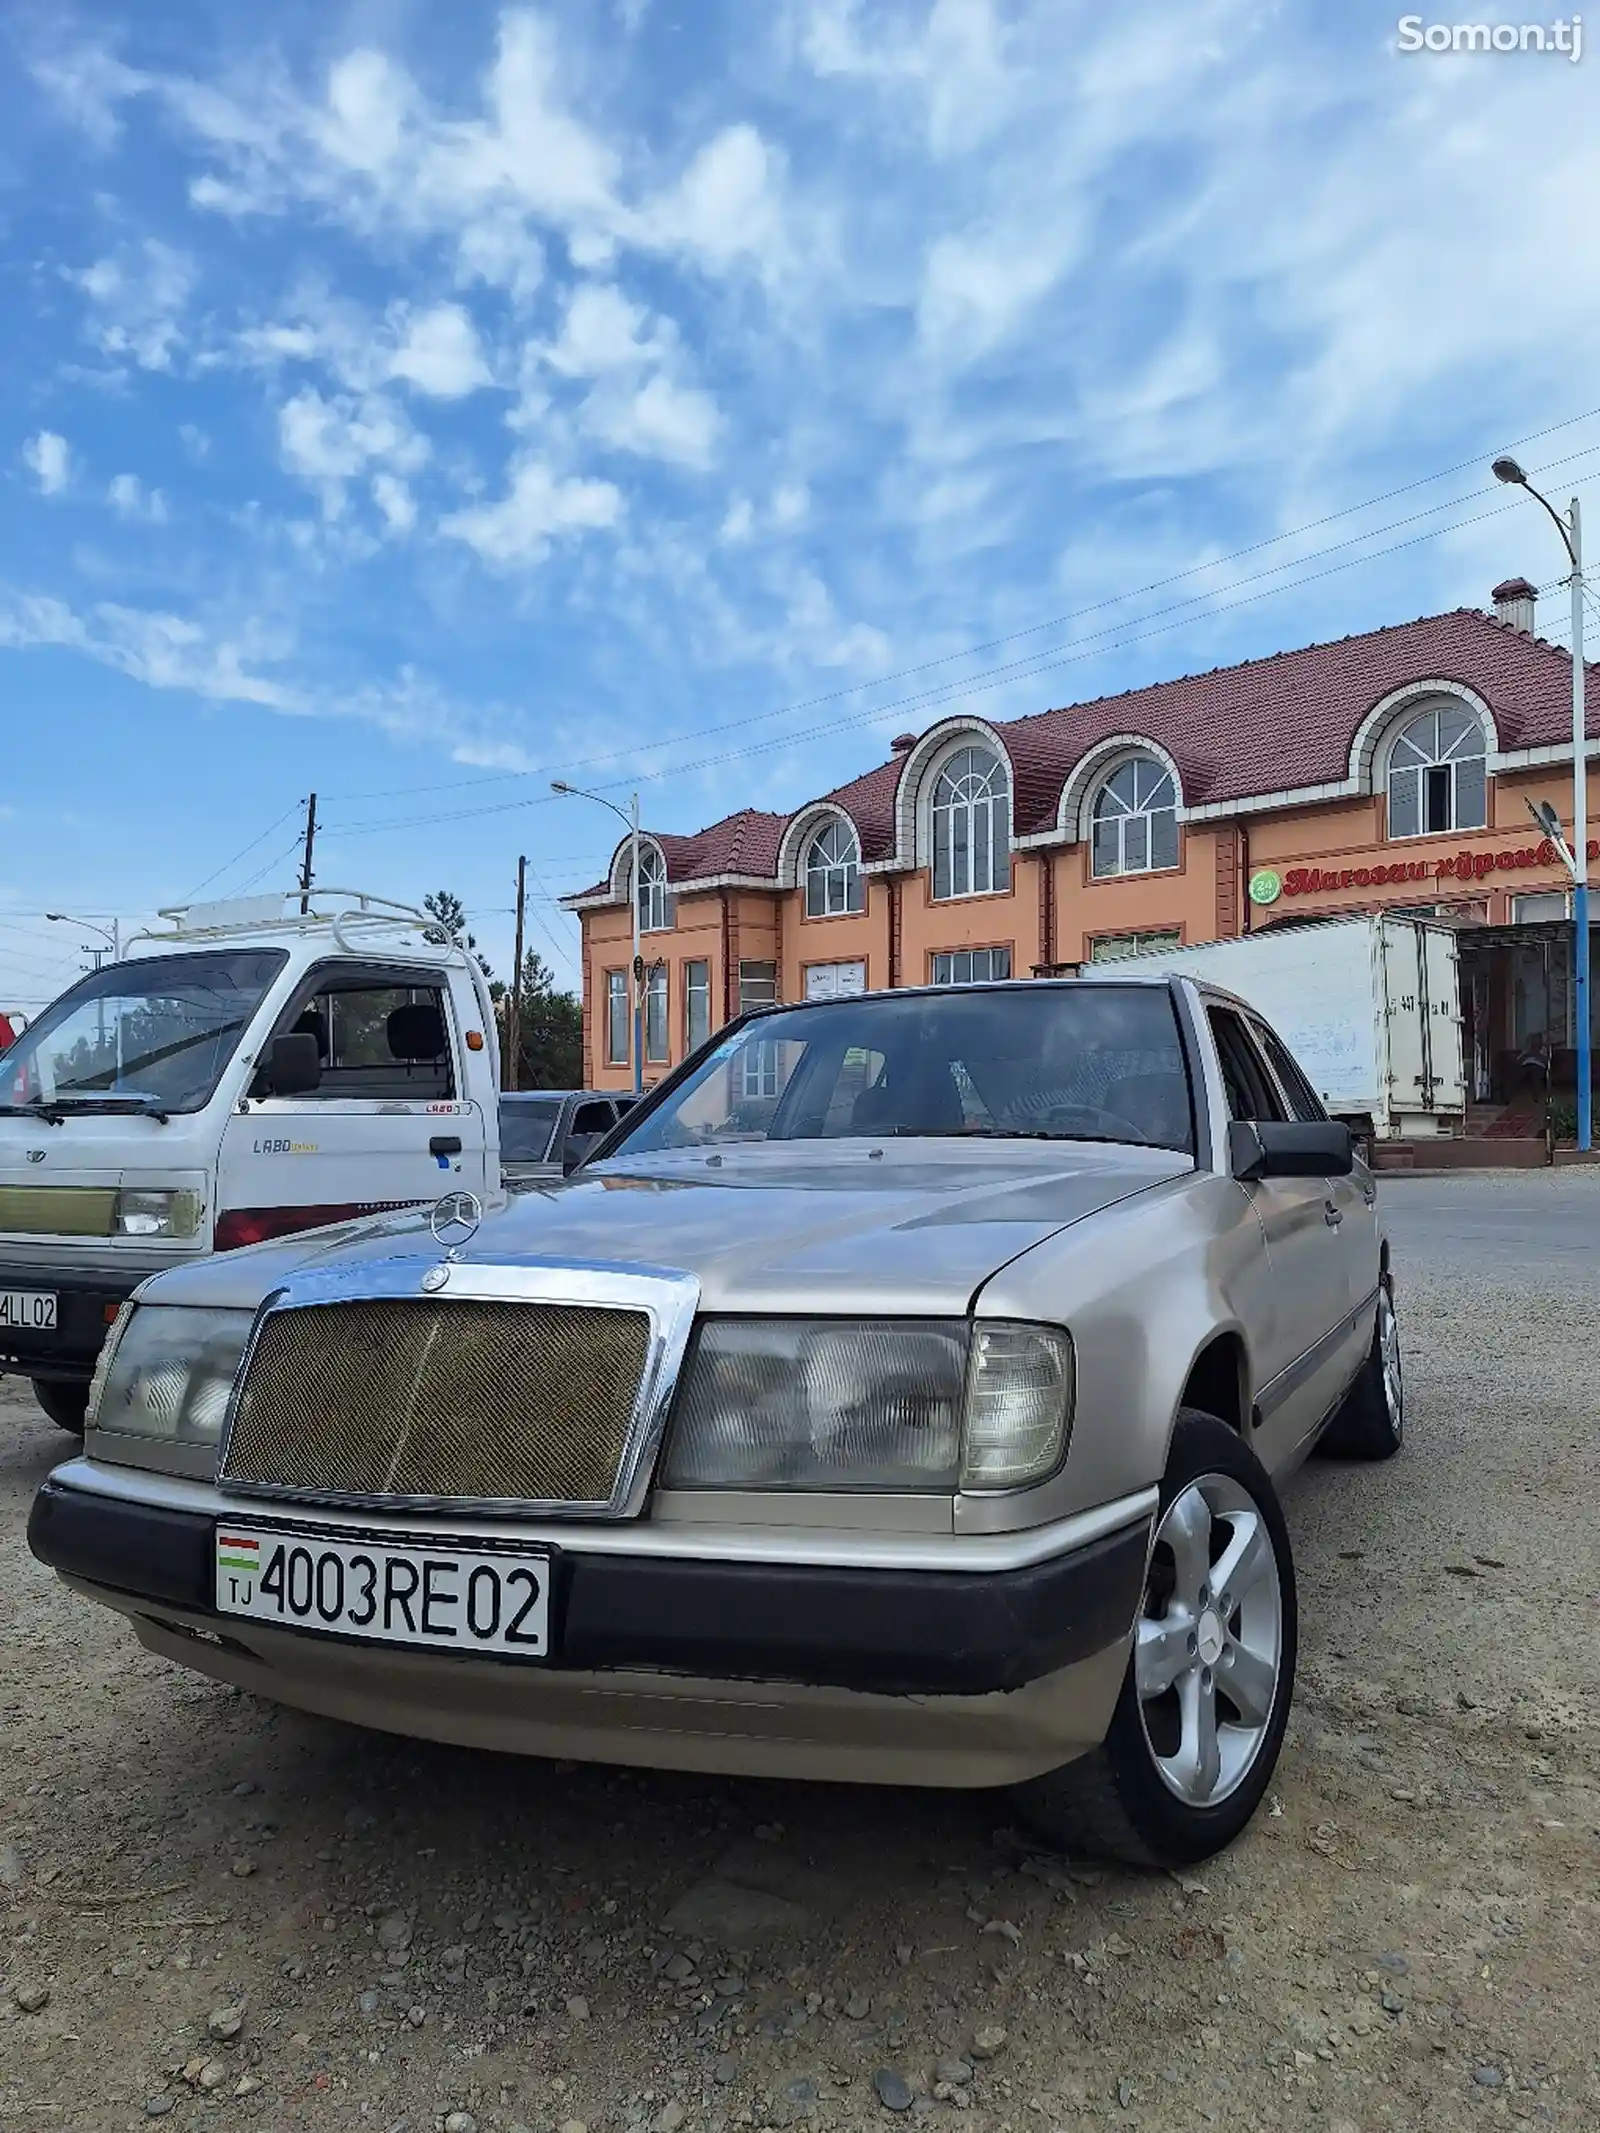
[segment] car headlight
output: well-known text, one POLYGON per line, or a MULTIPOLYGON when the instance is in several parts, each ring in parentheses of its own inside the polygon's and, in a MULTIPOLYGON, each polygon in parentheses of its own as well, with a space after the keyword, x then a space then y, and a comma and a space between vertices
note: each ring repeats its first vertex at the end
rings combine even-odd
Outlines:
POLYGON ((202 1210, 200 1196, 189 1189, 120 1189, 116 1200, 113 1228, 116 1235, 181 1239, 193 1238, 199 1230, 202 1210))
POLYGON ((110 1341, 93 1405, 93 1429, 178 1443, 218 1443, 235 1375, 251 1330, 253 1314, 241 1310, 152 1305, 134 1307, 110 1341))
POLYGON ((661 1478, 667 1488, 935 1492, 1010 1489, 1036 1482, 1055 1470, 1064 1454, 1071 1415, 1073 1368, 1071 1338, 1060 1328, 1003 1322, 709 1319, 701 1325, 680 1391, 661 1478))

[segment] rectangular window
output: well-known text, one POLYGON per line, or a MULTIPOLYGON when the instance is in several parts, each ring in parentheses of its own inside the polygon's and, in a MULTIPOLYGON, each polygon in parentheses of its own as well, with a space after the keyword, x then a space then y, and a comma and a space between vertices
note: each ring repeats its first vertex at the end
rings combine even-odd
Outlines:
POLYGON ((1095 937, 1089 944, 1089 961, 1097 963, 1117 960, 1148 950, 1165 950, 1180 946, 1180 934, 1176 928, 1095 937))
POLYGON ((777 967, 774 961, 741 961, 739 967, 739 1004, 741 1013, 777 1003, 777 967))
POLYGON ((1567 920, 1570 915, 1570 902, 1566 892, 1554 891, 1513 896, 1511 900, 1511 918, 1513 925, 1567 920))
POLYGON ((1452 765, 1445 764, 1429 767, 1423 774, 1424 829, 1429 833, 1448 832, 1455 826, 1452 789, 1453 783, 1452 765))
POLYGON ((804 971, 804 995, 807 1001, 859 996, 866 991, 866 964, 860 961, 807 965, 804 971))
POLYGON ((322 1097, 451 1099, 455 1095, 450 1039, 443 991, 432 986, 356 985, 345 983, 321 991, 308 1001, 291 1029, 316 1035, 323 1072, 316 1094, 322 1097))
POLYGON ((1011 952, 1008 946, 935 953, 932 957, 932 983, 942 986, 957 986, 1006 980, 1011 977, 1011 952))
POLYGON ((755 1101, 775 1099, 778 1093, 778 1049, 775 1043, 756 1042, 745 1052, 743 1060, 743 1094, 747 1100, 755 1101))
POLYGON ((1391 838, 1413 837, 1421 833, 1420 790, 1421 771, 1416 768, 1392 769, 1389 780, 1388 833, 1391 838))
POLYGON ((709 1038, 711 1028, 710 1005, 710 963, 704 959, 687 962, 684 968, 685 1031, 687 1051, 694 1051, 709 1038))
POLYGON ((664 966, 658 965, 649 972, 646 984, 645 1005, 645 1056, 648 1063, 665 1064, 669 1059, 668 974, 664 966))
POLYGON ((606 973, 606 1059, 610 1065, 627 1065, 630 1059, 630 1022, 627 975, 624 971, 613 970, 606 973))

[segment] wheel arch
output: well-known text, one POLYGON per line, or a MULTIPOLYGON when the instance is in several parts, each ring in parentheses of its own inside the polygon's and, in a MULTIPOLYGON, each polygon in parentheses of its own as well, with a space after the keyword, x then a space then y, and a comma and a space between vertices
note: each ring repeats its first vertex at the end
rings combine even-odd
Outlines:
POLYGON ((1212 1414, 1232 1428, 1241 1438, 1247 1438, 1252 1409, 1249 1356, 1242 1329, 1234 1325, 1211 1331, 1196 1350, 1189 1363, 1170 1427, 1175 1429, 1178 1411, 1188 1406, 1212 1414))

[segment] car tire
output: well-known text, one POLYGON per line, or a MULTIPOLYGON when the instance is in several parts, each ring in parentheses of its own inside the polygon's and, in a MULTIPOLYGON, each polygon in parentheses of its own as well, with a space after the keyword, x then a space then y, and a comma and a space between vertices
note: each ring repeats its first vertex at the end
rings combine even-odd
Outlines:
POLYGON ((1184 1408, 1177 1419, 1160 1499, 1141 1615, 1115 1711, 1102 1745, 1076 1761, 1018 1789, 1018 1809, 1043 1837, 1070 1855, 1102 1857, 1144 1867, 1179 1867, 1206 1858, 1232 1842, 1250 1821, 1274 1775, 1289 1714, 1297 1653, 1297 1604, 1291 1545, 1281 1507, 1266 1470, 1233 1429, 1214 1416, 1184 1408), (1231 1563, 1234 1588, 1217 1596, 1211 1585, 1212 1570, 1231 1563))
POLYGON ((1355 1461, 1381 1461, 1392 1457, 1403 1447, 1405 1423, 1405 1392, 1398 1323, 1390 1279, 1386 1274, 1380 1283, 1371 1349, 1353 1386, 1320 1437, 1317 1449, 1327 1457, 1355 1461))
POLYGON ((76 1435, 84 1434, 90 1388, 87 1384, 56 1380, 31 1380, 35 1397, 46 1416, 64 1430, 76 1435))

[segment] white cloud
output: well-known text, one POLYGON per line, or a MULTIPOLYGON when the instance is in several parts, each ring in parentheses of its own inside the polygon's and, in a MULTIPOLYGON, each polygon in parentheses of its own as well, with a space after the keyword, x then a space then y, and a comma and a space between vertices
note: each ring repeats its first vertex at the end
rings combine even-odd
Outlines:
POLYGON ((383 516, 389 531, 399 537, 409 533, 415 525, 417 514, 416 503, 406 483, 397 476, 386 472, 375 476, 371 485, 373 499, 383 516))
POLYGON ((569 376, 591 378, 649 362, 662 352, 658 339, 640 337, 648 315, 611 284, 587 281, 578 284, 569 298, 559 338, 544 352, 554 368, 569 376))
POLYGON ((772 522, 778 527, 787 528, 803 522, 809 514, 811 501, 809 490, 804 483, 787 483, 779 486, 773 493, 770 509, 772 522))
POLYGON ((197 209, 238 217, 285 213, 301 202, 366 238, 381 230, 437 236, 453 246, 461 280, 491 281, 526 301, 542 274, 541 231, 556 231, 577 266, 602 267, 625 245, 651 252, 682 253, 719 272, 750 260, 769 273, 783 246, 779 156, 748 121, 726 126, 694 152, 675 179, 656 173, 655 159, 576 107, 551 20, 529 7, 507 7, 501 12, 496 52, 481 81, 476 111, 432 102, 397 59, 366 45, 340 55, 315 92, 300 91, 266 65, 248 92, 176 74, 137 73, 89 47, 35 66, 37 78, 97 140, 108 141, 128 100, 148 97, 208 151, 214 165, 191 179, 188 196, 197 209))
POLYGON ((730 545, 741 545, 751 539, 755 526, 755 510, 750 498, 741 496, 730 502, 719 530, 719 539, 730 545))
POLYGON ((347 484, 376 462, 396 473, 410 473, 425 462, 429 446, 411 427, 401 410, 381 396, 325 398, 308 386, 282 405, 279 412, 280 451, 284 465, 320 493, 325 517, 335 518, 344 510, 347 484))
POLYGON ((159 240, 149 239, 103 258, 69 276, 90 300, 90 336, 104 353, 151 371, 169 370, 184 337, 183 316, 197 277, 192 259, 159 240))
POLYGON ((21 456, 25 464, 33 474, 41 494, 47 497, 57 496, 66 489, 72 477, 72 455, 66 439, 59 434, 48 430, 42 430, 23 444, 21 456))
POLYGON ((254 704, 282 711, 303 708, 295 690, 255 670, 264 648, 233 637, 219 637, 200 624, 167 612, 135 609, 103 602, 81 615, 57 598, 0 591, 0 646, 15 649, 39 646, 68 647, 153 688, 179 690, 213 700, 254 704))
POLYGON ((460 305, 445 303, 414 316, 407 323, 404 338, 389 363, 389 377, 412 384, 423 393, 449 399, 461 397, 492 381, 472 320, 460 305))
POLYGON ((598 391, 584 404, 584 427, 614 448, 696 469, 710 465, 722 421, 713 398, 701 390, 680 386, 659 373, 635 389, 598 391))
POLYGON ((122 473, 115 476, 108 485, 107 497, 114 510, 123 518, 153 524, 166 523, 169 514, 166 498, 160 489, 146 489, 138 477, 130 473, 122 473))
POLYGON ((645 227, 665 248, 682 250, 711 265, 725 267, 746 256, 776 267, 783 242, 784 216, 779 194, 777 159, 757 129, 745 122, 726 128, 697 152, 677 184, 645 210, 645 227))
POLYGON ((440 531, 471 546, 485 562, 498 567, 535 564, 543 559, 555 538, 613 527, 622 516, 623 502, 620 492, 609 481, 557 476, 547 464, 527 458, 514 468, 508 493, 500 502, 465 508, 442 519, 440 531))

